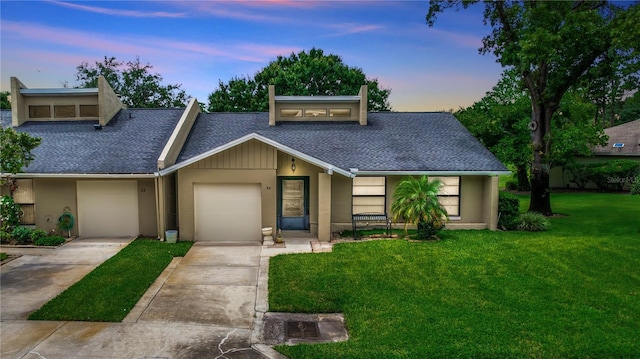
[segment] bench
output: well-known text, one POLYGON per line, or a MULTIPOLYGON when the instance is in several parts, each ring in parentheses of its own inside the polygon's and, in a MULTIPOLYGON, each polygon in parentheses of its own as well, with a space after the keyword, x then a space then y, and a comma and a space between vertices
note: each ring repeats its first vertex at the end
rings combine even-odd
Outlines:
POLYGON ((360 213, 356 214, 352 214, 352 218, 353 238, 357 240, 357 224, 364 222, 367 226, 371 223, 378 224, 384 224, 386 229, 387 235, 390 236, 391 234, 391 221, 388 217, 386 213, 360 213))

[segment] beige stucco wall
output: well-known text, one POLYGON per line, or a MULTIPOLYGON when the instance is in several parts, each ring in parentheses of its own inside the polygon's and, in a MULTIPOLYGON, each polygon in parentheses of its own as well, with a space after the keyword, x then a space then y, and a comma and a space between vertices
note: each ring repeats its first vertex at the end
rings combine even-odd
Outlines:
POLYGON ((225 184, 259 183, 261 185, 262 217, 262 227, 270 226, 275 228, 276 218, 276 176, 275 169, 258 170, 236 169, 198 169, 186 168, 178 171, 177 177, 178 189, 178 211, 180 215, 178 219, 179 237, 183 240, 194 240, 195 226, 194 199, 194 183, 225 184))
MULTIPOLYGON (((57 230, 57 222, 65 207, 69 207, 76 220, 74 227, 71 231, 71 235, 78 236, 77 187, 77 179, 35 178, 33 181, 35 207, 36 227, 44 230, 48 232, 53 229, 57 230)), ((157 233, 155 191, 155 184, 153 179, 137 179, 138 188, 139 228, 141 234, 147 236, 156 237, 157 233)), ((118 179, 113 179, 113 181, 118 181, 118 179)))
POLYGON ((53 229, 57 230, 57 225, 58 219, 63 212, 65 207, 69 208, 76 219, 76 223, 71 231, 72 236, 78 236, 77 211, 76 179, 53 179, 37 178, 33 180, 35 196, 36 227, 44 230, 48 232, 53 229))
MULTIPOLYGON (((451 218, 446 228, 455 229, 479 229, 490 228, 487 219, 493 219, 497 213, 497 203, 485 202, 485 198, 497 200, 497 182, 493 182, 492 177, 482 176, 461 176, 460 199, 460 216, 451 218), (492 188, 495 183, 495 190, 492 188)), ((338 231, 351 229, 351 203, 352 179, 334 174, 332 180, 332 231, 338 231)), ((390 209, 395 188, 407 176, 387 176, 386 210, 389 216, 393 216, 390 209)), ((399 229, 404 224, 395 224, 399 229)))
POLYGON ((155 193, 155 180, 151 178, 149 179, 142 179, 138 180, 138 207, 139 211, 138 215, 139 219, 139 228, 140 234, 144 236, 154 237, 158 236, 157 229, 156 202, 155 193))
POLYGON ((124 106, 110 85, 102 75, 98 79, 98 86, 99 122, 100 125, 105 126, 124 106))
POLYGON ((278 152, 277 160, 278 162, 276 175, 279 177, 288 176, 294 176, 309 177, 309 211, 310 233, 318 234, 318 173, 324 173, 323 169, 314 165, 297 158, 295 160, 296 168, 295 172, 291 170, 291 159, 295 157, 282 152, 278 152))

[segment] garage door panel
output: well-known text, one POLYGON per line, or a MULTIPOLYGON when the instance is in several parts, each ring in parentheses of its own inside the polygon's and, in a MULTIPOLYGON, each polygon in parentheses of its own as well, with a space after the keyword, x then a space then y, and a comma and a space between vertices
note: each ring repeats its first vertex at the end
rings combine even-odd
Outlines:
POLYGON ((199 241, 239 241, 260 242, 261 214, 261 184, 194 184, 195 239, 199 241))
POLYGON ((137 181, 77 181, 78 218, 79 236, 88 237, 133 236, 139 235, 138 197, 137 190, 137 181))

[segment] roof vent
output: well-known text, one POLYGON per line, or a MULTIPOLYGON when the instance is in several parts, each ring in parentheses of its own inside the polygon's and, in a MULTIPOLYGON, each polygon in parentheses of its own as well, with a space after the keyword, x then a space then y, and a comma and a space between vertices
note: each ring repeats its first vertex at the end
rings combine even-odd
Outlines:
POLYGON ((613 148, 622 148, 624 147, 624 143, 614 143, 613 146, 613 148))

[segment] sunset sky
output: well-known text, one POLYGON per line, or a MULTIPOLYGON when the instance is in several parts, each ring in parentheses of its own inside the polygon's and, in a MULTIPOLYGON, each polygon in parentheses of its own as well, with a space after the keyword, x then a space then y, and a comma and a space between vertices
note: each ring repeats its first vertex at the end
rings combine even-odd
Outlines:
POLYGON ((457 12, 451 11, 440 16, 434 27, 430 29, 424 22, 429 3, 414 1, 292 1, 288 0, 252 1, 82 1, 2 1, 0 5, 0 87, 2 91, 9 91, 9 77, 16 76, 29 88, 61 87, 66 81, 72 87, 75 83, 76 66, 85 61, 91 63, 111 55, 122 61, 133 60, 138 56, 142 62, 152 64, 154 72, 162 74, 165 83, 179 83, 188 94, 206 103, 208 95, 217 88, 219 80, 226 82, 234 76, 253 75, 277 57, 315 47, 340 56, 347 65, 359 67, 371 78, 377 78, 383 87, 391 88, 390 103, 394 111, 440 111, 465 107, 480 99, 499 79, 501 69, 492 55, 479 55, 482 37, 490 31, 482 22, 482 7, 457 12))

